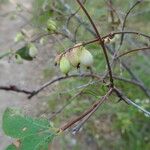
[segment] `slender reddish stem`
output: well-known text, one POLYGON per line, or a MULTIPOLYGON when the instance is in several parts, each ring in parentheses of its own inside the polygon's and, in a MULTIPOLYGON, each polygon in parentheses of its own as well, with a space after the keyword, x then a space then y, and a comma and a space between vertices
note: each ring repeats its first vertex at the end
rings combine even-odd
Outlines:
POLYGON ((130 53, 136 52, 139 51, 150 50, 150 47, 143 47, 145 48, 140 48, 131 50, 121 54, 116 57, 115 59, 117 59, 130 53))
POLYGON ((73 125, 77 122, 79 121, 90 113, 92 112, 92 115, 99 107, 108 97, 112 92, 114 90, 112 88, 104 95, 106 96, 101 97, 103 98, 97 101, 87 110, 82 114, 69 122, 67 124, 60 128, 60 131, 64 131, 73 125))
MULTIPOLYGON (((140 3, 144 0, 137 0, 133 6, 128 10, 125 16, 122 27, 122 31, 124 31, 125 26, 126 24, 127 18, 132 10, 140 3)), ((122 33, 121 37, 120 46, 123 44, 124 34, 125 33, 122 33)))
POLYGON ((101 46, 103 50, 107 64, 109 74, 110 78, 110 81, 111 85, 109 86, 113 87, 114 86, 112 72, 109 60, 106 48, 103 40, 100 34, 99 33, 99 32, 96 26, 91 17, 84 6, 82 4, 80 1, 81 0, 76 0, 84 12, 88 18, 90 22, 93 27, 93 29, 94 29, 99 40, 101 46))
MULTIPOLYGON (((142 36, 146 38, 150 39, 150 36, 139 32, 133 31, 122 31, 124 32, 119 31, 117 32, 113 32, 106 35, 102 37, 102 40, 108 37, 112 37, 118 34, 123 34, 121 33, 126 34, 134 34, 140 36, 142 36)), ((97 38, 87 41, 83 42, 80 44, 79 44, 76 46, 71 47, 66 50, 65 50, 64 54, 69 51, 73 49, 78 47, 87 45, 92 43, 99 42, 99 38, 97 38)))

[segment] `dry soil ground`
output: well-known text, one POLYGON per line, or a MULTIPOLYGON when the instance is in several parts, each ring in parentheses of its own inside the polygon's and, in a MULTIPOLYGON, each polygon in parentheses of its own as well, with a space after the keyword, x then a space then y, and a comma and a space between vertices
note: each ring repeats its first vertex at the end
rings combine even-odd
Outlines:
MULTIPOLYGON (((17 64, 12 60, 9 61, 8 58, 7 58, 0 60, 0 85, 15 85, 28 89, 33 89, 37 87, 42 82, 43 76, 42 74, 43 66, 46 66, 50 59, 49 54, 48 56, 46 52, 40 51, 40 55, 42 54, 43 58, 39 57, 34 61, 29 63, 30 62, 26 62, 25 61, 23 65, 19 65, 17 64)), ((14 37, 18 31, 19 31, 21 26, 25 24, 24 18, 16 16, 16 18, 11 20, 13 12, 15 9, 15 5, 12 3, 10 4, 0 4, 0 52, 4 52, 4 51, 9 49, 13 45, 14 41, 14 37)), ((0 91, 0 150, 4 150, 6 146, 10 143, 12 139, 8 138, 2 131, 1 127, 2 115, 4 111, 7 107, 13 106, 14 107, 21 108, 28 113, 34 115, 36 115, 37 111, 37 108, 39 104, 38 98, 33 98, 29 103, 29 100, 27 100, 26 95, 16 93, 12 92, 0 91)), ((26 7, 30 9, 32 0, 20 0, 19 2, 25 6, 26 7)), ((12 0, 12 2, 16 1, 12 0)))

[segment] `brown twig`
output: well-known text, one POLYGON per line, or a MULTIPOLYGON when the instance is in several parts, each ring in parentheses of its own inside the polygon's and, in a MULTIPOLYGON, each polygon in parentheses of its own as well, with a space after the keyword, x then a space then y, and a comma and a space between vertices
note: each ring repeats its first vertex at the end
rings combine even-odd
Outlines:
POLYGON ((109 60, 107 53, 107 51, 103 40, 100 34, 99 33, 99 32, 96 26, 91 17, 84 6, 83 5, 80 1, 81 0, 76 0, 84 12, 88 18, 93 28, 94 29, 98 39, 99 39, 99 43, 101 46, 103 50, 103 52, 105 56, 106 61, 109 73, 110 81, 110 86, 113 87, 114 85, 113 81, 112 72, 109 60))
POLYGON ((24 89, 20 89, 20 88, 14 85, 9 85, 11 86, 0 86, 0 90, 11 91, 21 93, 27 94, 31 94, 32 92, 24 89))
MULTIPOLYGON (((121 33, 128 34, 134 34, 140 36, 142 36, 146 38, 150 39, 150 36, 139 32, 133 31, 126 31, 120 32, 122 31, 115 31, 117 32, 112 32, 102 37, 102 41, 103 40, 108 37, 109 38, 111 38, 118 34, 123 34, 121 33)), ((73 49, 81 46, 85 46, 96 42, 99 42, 99 38, 97 38, 87 41, 81 42, 81 44, 79 44, 76 46, 71 47, 64 51, 64 54, 69 51, 73 49)))
POLYGON ((114 91, 120 99, 124 100, 124 101, 130 105, 134 106, 134 107, 143 112, 144 112, 144 114, 148 115, 150 118, 150 112, 146 110, 131 100, 124 95, 120 90, 115 87, 114 86, 114 91))
POLYGON ((139 87, 145 94, 149 99, 150 97, 150 93, 149 89, 145 87, 142 83, 134 79, 134 80, 129 79, 121 77, 115 76, 113 74, 113 77, 114 79, 122 81, 128 83, 132 84, 139 87))
POLYGON ((137 76, 138 75, 135 75, 133 71, 122 61, 121 62, 123 66, 128 72, 135 81, 140 82, 138 83, 142 86, 140 86, 143 91, 145 92, 148 97, 150 97, 150 93, 149 90, 144 84, 137 76))
POLYGON ((112 92, 112 87, 105 95, 104 97, 103 95, 103 98, 97 101, 87 110, 82 114, 79 116, 70 121, 66 124, 60 128, 60 131, 64 131, 73 125, 77 122, 81 120, 86 116, 91 113, 91 115, 89 117, 96 111, 99 107, 107 98, 112 92))
MULTIPOLYGON (((140 86, 140 87, 147 96, 150 97, 150 93, 149 90, 144 84, 137 76, 138 75, 135 75, 133 71, 126 65, 124 61, 120 61, 121 64, 124 68, 129 74, 135 82, 136 80, 138 84, 139 82, 140 86)), ((111 54, 112 56, 114 53, 114 51, 109 47, 107 48, 111 54)))
POLYGON ((74 34, 74 38, 76 44, 77 41, 77 34, 80 27, 81 27, 82 23, 80 23, 76 28, 74 34))
MULTIPOLYGON (((71 18, 72 18, 80 11, 80 7, 73 13, 71 13, 66 22, 66 26, 68 29, 69 25, 71 18)), ((86 2, 86 0, 84 0, 83 4, 87 3, 86 2)))
POLYGON ((77 133, 80 129, 85 123, 95 112, 103 103, 108 97, 111 93, 112 91, 111 90, 107 93, 106 94, 106 95, 101 99, 99 104, 87 115, 79 122, 80 123, 76 125, 78 126, 76 126, 72 129, 72 133, 75 134, 76 134, 76 131, 77 133), (109 94, 109 92, 110 92, 110 93, 109 94))
POLYGON ((116 15, 120 22, 121 22, 121 17, 120 19, 119 15, 117 11, 113 6, 113 1, 112 0, 108 0, 107 2, 106 0, 107 5, 109 8, 112 14, 111 13, 112 22, 116 23, 113 21, 115 21, 114 17, 115 13, 116 15))
POLYGON ((67 100, 67 103, 65 104, 59 109, 51 115, 49 119, 51 120, 52 119, 62 112, 69 104, 71 104, 72 101, 83 93, 83 90, 82 90, 67 100))
POLYGON ((54 84, 56 82, 66 79, 78 77, 80 78, 81 77, 93 77, 98 79, 102 81, 103 82, 105 82, 101 77, 95 74, 74 74, 72 75, 59 77, 55 79, 49 81, 41 86, 36 90, 33 91, 28 97, 28 99, 30 99, 34 96, 36 95, 41 91, 52 84, 54 84))
MULTIPOLYGON (((123 23, 121 31, 125 31, 124 30, 126 24, 127 18, 132 10, 139 4, 144 0, 137 0, 133 5, 127 12, 123 21, 123 23)), ((120 48, 123 43, 124 35, 124 34, 121 35, 120 48)))
POLYGON ((112 35, 112 36, 118 34, 134 34, 140 36, 142 36, 146 38, 150 39, 150 36, 143 33, 142 33, 135 31, 116 31, 118 32, 113 32, 109 34, 112 35))
POLYGON ((144 47, 142 48, 134 49, 121 54, 116 57, 115 59, 117 59, 128 54, 139 51, 150 50, 150 47, 144 47))

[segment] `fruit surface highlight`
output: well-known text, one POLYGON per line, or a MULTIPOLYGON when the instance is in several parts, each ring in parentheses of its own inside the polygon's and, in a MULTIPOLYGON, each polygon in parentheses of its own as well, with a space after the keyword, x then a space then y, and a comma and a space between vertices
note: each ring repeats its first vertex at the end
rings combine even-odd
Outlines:
POLYGON ((34 58, 35 57, 37 56, 38 52, 37 48, 33 45, 30 45, 29 51, 29 55, 34 58))
POLYGON ((93 58, 92 54, 87 50, 84 48, 83 47, 82 52, 80 56, 80 61, 81 65, 83 65, 88 68, 88 67, 92 67, 94 61, 93 58))

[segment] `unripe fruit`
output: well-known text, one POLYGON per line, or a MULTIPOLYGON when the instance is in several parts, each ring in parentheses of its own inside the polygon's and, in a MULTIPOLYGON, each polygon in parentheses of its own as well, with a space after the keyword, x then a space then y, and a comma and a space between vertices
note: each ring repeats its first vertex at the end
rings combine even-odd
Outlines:
POLYGON ((80 63, 86 67, 88 67, 86 68, 92 67, 93 63, 94 59, 93 61, 93 56, 92 55, 89 51, 84 48, 82 48, 82 52, 80 56, 80 63))
POLYGON ((20 32, 18 33, 17 33, 15 38, 14 41, 17 42, 18 42, 24 39, 24 35, 20 32))
POLYGON ((56 22, 51 19, 48 19, 47 24, 47 29, 50 31, 55 31, 56 29, 56 22))
POLYGON ((37 56, 38 52, 37 48, 32 44, 30 44, 29 48, 30 46, 29 51, 29 55, 33 58, 37 56))
MULTIPOLYGON (((74 48, 71 50, 72 51, 66 53, 66 55, 68 59, 73 67, 78 67, 80 63, 80 57, 82 50, 83 46, 78 47, 74 48)), ((74 46, 77 46, 81 44, 82 43, 79 43, 74 46)))
POLYGON ((68 75, 69 70, 70 72, 71 66, 69 60, 65 57, 67 56, 62 56, 60 62, 60 68, 61 72, 65 74, 66 75, 68 75))
POLYGON ((23 60, 19 54, 16 54, 15 57, 16 60, 14 61, 18 64, 23 64, 23 60))

